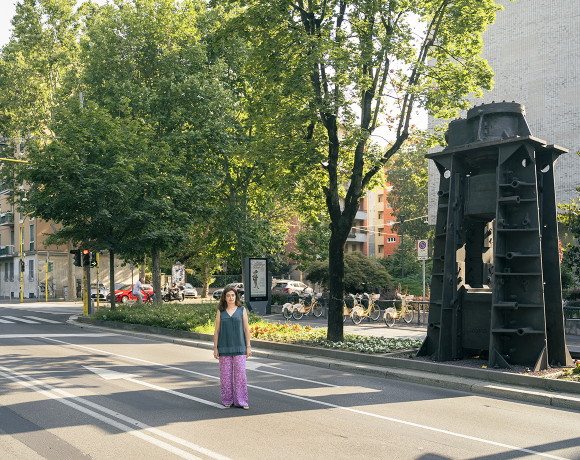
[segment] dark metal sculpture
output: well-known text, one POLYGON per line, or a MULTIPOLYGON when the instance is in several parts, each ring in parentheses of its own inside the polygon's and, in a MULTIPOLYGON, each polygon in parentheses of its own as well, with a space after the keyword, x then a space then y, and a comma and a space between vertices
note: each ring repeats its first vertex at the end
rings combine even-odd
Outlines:
POLYGON ((427 155, 441 172, 435 236, 428 334, 417 355, 430 356, 437 361, 447 361, 475 355, 489 355, 489 366, 507 368, 513 365, 525 365, 534 370, 545 369, 551 364, 571 365, 572 361, 565 340, 553 167, 557 157, 568 151, 532 136, 526 120, 524 107, 520 104, 503 102, 476 106, 468 111, 467 118, 452 121, 446 134, 447 147, 443 151, 427 155))

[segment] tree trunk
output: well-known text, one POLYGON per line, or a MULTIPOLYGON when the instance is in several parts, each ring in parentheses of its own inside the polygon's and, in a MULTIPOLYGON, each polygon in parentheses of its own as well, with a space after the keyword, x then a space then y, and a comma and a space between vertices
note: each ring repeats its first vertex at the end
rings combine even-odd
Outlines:
POLYGON ((110 299, 111 310, 115 310, 115 260, 114 253, 113 251, 109 251, 110 261, 110 287, 111 301, 110 299))
POLYGON ((146 275, 146 261, 147 255, 145 252, 144 257, 144 261, 142 265, 140 267, 140 278, 141 278, 145 279, 146 275))
POLYGON ((208 297, 209 293, 209 277, 210 277, 208 264, 207 263, 204 267, 203 283, 202 290, 202 296, 203 298, 208 297))
POLYGON ((68 252, 67 261, 67 280, 68 288, 66 301, 73 301, 76 299, 75 273, 73 261, 73 255, 69 253, 73 249, 71 241, 67 241, 67 254, 68 252))
POLYGON ((327 339, 334 342, 341 342, 344 340, 343 331, 343 313, 344 291, 344 248, 345 240, 340 236, 341 232, 333 229, 329 244, 329 283, 330 295, 328 307, 328 324, 327 339))
POLYGON ((160 259, 160 252, 158 247, 153 247, 151 251, 152 277, 153 290, 155 295, 154 300, 155 303, 158 304, 162 302, 161 285, 160 259))

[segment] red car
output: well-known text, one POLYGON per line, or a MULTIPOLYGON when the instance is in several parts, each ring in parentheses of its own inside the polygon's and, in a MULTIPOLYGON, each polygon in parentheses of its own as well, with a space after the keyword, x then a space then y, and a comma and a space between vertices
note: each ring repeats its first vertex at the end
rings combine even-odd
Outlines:
MULTIPOLYGON (((125 303, 131 300, 138 300, 132 293, 134 284, 133 286, 128 284, 123 286, 119 289, 115 290, 115 301, 125 303)), ((148 302, 153 293, 153 289, 152 285, 148 284, 142 284, 142 290, 146 293, 143 297, 143 302, 148 302)), ((107 301, 110 301, 110 292, 107 296, 107 301)))

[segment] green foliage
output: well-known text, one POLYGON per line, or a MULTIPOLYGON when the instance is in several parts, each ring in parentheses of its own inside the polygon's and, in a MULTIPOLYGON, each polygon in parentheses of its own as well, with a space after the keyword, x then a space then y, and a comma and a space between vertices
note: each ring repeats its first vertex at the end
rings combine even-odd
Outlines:
POLYGON ((324 214, 312 219, 308 222, 300 225, 300 229, 296 235, 295 250, 289 253, 288 257, 298 262, 297 269, 303 271, 309 268, 312 263, 317 261, 320 262, 325 261, 329 258, 330 223, 327 215, 324 214))
MULTIPOLYGON (((388 289, 392 284, 391 277, 384 268, 374 259, 369 258, 358 252, 353 252, 345 255, 345 269, 344 284, 346 292, 352 293, 373 292, 377 292, 388 289)), ((306 279, 313 283, 317 283, 326 286, 328 285, 329 275, 328 261, 318 261, 312 263, 306 274, 306 279)))
MULTIPOLYGON (((406 279, 408 276, 421 275, 422 277, 422 261, 419 261, 417 257, 417 247, 416 240, 409 237, 404 237, 404 254, 401 254, 401 244, 398 244, 396 249, 392 255, 382 259, 377 259, 380 263, 388 272, 393 278, 401 278, 402 274, 402 255, 404 259, 404 274, 406 279)), ((427 282, 429 282, 432 266, 432 261, 428 260, 426 263, 426 272, 427 282)))
MULTIPOLYGON (((573 200, 568 204, 558 204, 558 208, 562 211, 557 216, 560 222, 567 226, 569 232, 573 238, 572 242, 568 243, 563 250, 563 257, 561 269, 563 276, 562 282, 564 287, 565 281, 569 285, 580 279, 580 206, 577 200, 573 200), (571 281, 567 275, 568 274, 573 278, 571 281)), ((580 194, 580 187, 577 187, 577 190, 580 194)))
MULTIPOLYGON (((433 236, 433 228, 426 223, 428 210, 428 160, 424 157, 428 152, 426 137, 424 133, 419 133, 417 138, 413 139, 410 143, 393 156, 387 165, 386 180, 392 188, 388 195, 388 201, 392 208, 393 215, 397 216, 403 214, 405 215, 404 229, 404 235, 412 240, 427 239, 433 236)), ((400 233, 401 226, 399 220, 392 228, 395 233, 400 233)))

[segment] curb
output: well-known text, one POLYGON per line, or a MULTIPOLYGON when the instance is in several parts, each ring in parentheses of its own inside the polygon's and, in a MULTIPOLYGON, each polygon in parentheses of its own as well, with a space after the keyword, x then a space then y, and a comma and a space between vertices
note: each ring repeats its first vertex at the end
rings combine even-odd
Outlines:
MULTIPOLYGON (((410 350, 381 355, 367 355, 359 353, 252 339, 251 343, 254 356, 373 376, 450 389, 486 396, 518 400, 523 402, 547 405, 580 411, 580 383, 548 379, 538 377, 504 373, 481 369, 465 368, 445 364, 396 358, 408 354, 410 350)), ((82 328, 114 331, 120 334, 182 345, 208 349, 213 349, 213 334, 207 334, 93 319, 73 316, 66 323, 82 328)))

